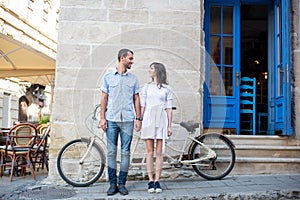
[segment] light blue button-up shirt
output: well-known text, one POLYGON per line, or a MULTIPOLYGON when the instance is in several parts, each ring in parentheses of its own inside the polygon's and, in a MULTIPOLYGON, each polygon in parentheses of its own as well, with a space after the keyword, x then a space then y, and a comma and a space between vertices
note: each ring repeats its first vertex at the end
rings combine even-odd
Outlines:
POLYGON ((121 122, 134 121, 135 117, 133 98, 134 94, 139 94, 139 84, 138 80, 136 76, 128 72, 128 71, 122 75, 116 70, 109 73, 104 76, 102 85, 100 90, 108 94, 107 110, 105 114, 108 121, 121 122))

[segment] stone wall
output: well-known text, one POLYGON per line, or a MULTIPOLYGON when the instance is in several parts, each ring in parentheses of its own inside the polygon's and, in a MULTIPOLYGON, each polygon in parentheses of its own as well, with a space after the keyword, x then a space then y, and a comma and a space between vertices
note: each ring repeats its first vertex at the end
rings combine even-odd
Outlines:
POLYGON ((293 88, 293 93, 294 103, 292 111, 294 118, 293 116, 294 137, 299 141, 300 139, 300 126, 298 122, 299 122, 300 114, 299 103, 300 105, 300 87, 299 89, 300 83, 300 36, 300 28, 299 30, 300 25, 299 20, 300 22, 300 17, 299 13, 300 9, 300 4, 298 0, 292 0, 291 3, 291 13, 293 14, 291 18, 291 30, 292 52, 292 70, 293 78, 292 82, 293 88))
POLYGON ((175 107, 173 125, 175 134, 181 135, 184 131, 177 125, 182 121, 196 121, 202 123, 202 86, 204 79, 204 34, 202 30, 204 13, 203 8, 203 1, 189 0, 182 1, 178 0, 163 1, 159 0, 123 0, 119 1, 107 0, 61 0, 60 19, 58 38, 56 77, 52 115, 53 129, 51 140, 49 182, 59 179, 56 167, 56 158, 61 147, 70 140, 88 134, 88 129, 86 123, 90 124, 91 116, 94 106, 100 102, 100 94, 99 89, 103 75, 117 66, 117 51, 122 48, 129 48, 135 52, 135 62, 131 71, 138 76, 141 86, 150 80, 148 76, 149 64, 154 61, 161 62, 166 65, 169 82, 174 91, 174 105, 175 107))

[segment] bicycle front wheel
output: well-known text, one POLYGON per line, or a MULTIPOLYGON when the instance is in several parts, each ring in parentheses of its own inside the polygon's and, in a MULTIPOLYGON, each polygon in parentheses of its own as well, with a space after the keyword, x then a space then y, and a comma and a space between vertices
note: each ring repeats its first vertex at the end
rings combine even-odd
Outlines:
POLYGON ((204 158, 208 155, 208 149, 204 147, 207 146, 216 153, 216 155, 214 158, 206 159, 192 165, 193 168, 197 174, 206 179, 211 180, 216 180, 221 179, 228 175, 232 170, 234 166, 236 157, 234 147, 230 140, 223 135, 216 133, 207 133, 197 138, 198 141, 204 144, 204 145, 194 142, 191 144, 190 157, 191 160, 195 159, 204 158))
POLYGON ((58 171, 63 180, 69 184, 76 187, 82 187, 87 186, 94 183, 99 179, 102 174, 104 169, 105 159, 104 155, 103 150, 97 143, 93 143, 91 148, 89 150, 90 139, 78 139, 71 141, 64 146, 59 153, 57 161, 57 165, 58 171))

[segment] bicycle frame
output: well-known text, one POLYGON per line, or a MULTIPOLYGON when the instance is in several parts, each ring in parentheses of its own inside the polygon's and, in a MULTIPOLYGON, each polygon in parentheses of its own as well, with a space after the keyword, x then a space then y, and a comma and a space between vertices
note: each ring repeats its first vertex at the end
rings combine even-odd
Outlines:
POLYGON ((92 147, 93 143, 97 142, 96 141, 96 137, 98 136, 94 135, 94 137, 90 137, 91 140, 88 147, 86 152, 80 160, 79 163, 82 164, 83 164, 84 161, 86 157, 89 153, 92 147))
MULTIPOLYGON (((172 161, 162 163, 165 164, 175 165, 179 164, 190 165, 198 165, 207 166, 207 164, 203 164, 199 163, 201 161, 210 159, 216 157, 216 153, 206 145, 199 141, 195 138, 195 134, 194 132, 189 132, 185 139, 181 149, 177 149, 171 146, 167 143, 164 145, 173 152, 175 152, 179 153, 179 155, 178 159, 174 159, 172 156, 167 153, 163 153, 165 154, 163 155, 172 161), (202 146, 206 149, 208 150, 208 154, 204 157, 199 158, 191 160, 182 160, 187 146, 193 144, 191 143, 195 142, 202 146), (193 134, 194 137, 189 136, 193 134), (190 140, 191 142, 188 141, 190 140)), ((133 163, 134 156, 141 139, 139 135, 136 133, 133 135, 137 137, 137 139, 132 149, 131 154, 131 166, 142 166, 146 165, 145 159, 146 160, 145 156, 143 157, 141 162, 137 163, 133 163)))
MULTIPOLYGON (((204 157, 199 158, 191 160, 182 160, 184 152, 185 151, 181 151, 181 154, 178 160, 181 163, 186 165, 190 164, 191 165, 195 165, 196 162, 198 166, 199 165, 207 165, 205 164, 199 164, 200 161, 211 159, 216 157, 216 153, 206 145, 201 142, 190 136, 187 136, 185 142, 183 146, 186 147, 187 144, 188 146, 187 140, 190 139, 192 141, 197 143, 202 146, 206 149, 208 150, 208 154, 204 157)), ((169 148, 175 151, 177 151, 176 149, 168 145, 169 148)), ((170 155, 166 154, 165 155, 169 158, 173 158, 170 155)), ((193 142, 189 143, 192 144, 192 143, 193 142)))
MULTIPOLYGON (((206 166, 207 164, 200 163, 198 162, 210 159, 211 159, 216 157, 216 153, 206 145, 196 139, 196 131, 191 131, 193 132, 188 132, 181 149, 178 149, 171 146, 166 142, 165 146, 173 152, 179 153, 178 159, 174 159, 172 156, 165 152, 163 156, 167 158, 171 161, 165 162, 163 164, 175 165, 179 164, 190 165, 199 165, 206 166), (182 160, 185 152, 185 149, 189 146, 187 145, 192 145, 194 142, 197 143, 206 149, 208 152, 206 156, 191 160, 182 160)), ((134 132, 132 137, 136 137, 136 140, 131 149, 130 166, 130 167, 141 166, 146 166, 146 157, 145 155, 142 157, 140 162, 133 162, 135 158, 134 156, 141 141, 140 134, 136 132, 134 132)), ((90 145, 89 143, 88 151, 91 149, 93 142, 98 143, 96 139, 97 137, 101 142, 101 143, 105 145, 105 143, 103 140, 103 135, 102 137, 97 135, 92 128, 90 131, 93 136, 89 138, 91 139, 91 141, 90 145)), ((99 124, 99 122, 97 119, 98 110, 99 106, 96 106, 92 117, 93 121, 98 123, 99 124)), ((84 162, 83 161, 88 153, 89 152, 87 152, 83 157, 80 162, 84 162)), ((100 129, 99 125, 96 128, 100 129)))

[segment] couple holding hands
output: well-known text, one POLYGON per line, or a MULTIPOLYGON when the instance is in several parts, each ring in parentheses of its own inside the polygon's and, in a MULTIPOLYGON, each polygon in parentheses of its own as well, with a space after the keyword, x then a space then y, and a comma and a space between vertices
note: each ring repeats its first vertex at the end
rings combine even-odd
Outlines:
POLYGON ((118 65, 114 71, 109 73, 104 76, 100 90, 102 91, 101 100, 100 127, 106 132, 107 144, 107 157, 108 173, 110 186, 107 192, 108 195, 113 195, 118 192, 122 195, 127 195, 129 191, 125 188, 130 162, 130 148, 134 129, 141 132, 141 138, 145 141, 146 149, 146 159, 148 178, 149 176, 148 189, 149 193, 158 193, 163 192, 160 183, 160 178, 162 170, 165 139, 172 135, 171 127, 172 115, 172 90, 167 82, 167 76, 165 66, 161 63, 153 62, 149 68, 149 74, 151 81, 144 85, 140 93, 139 82, 136 76, 129 72, 133 63, 134 57, 133 51, 126 49, 121 49, 118 53, 118 65), (116 161, 119 136, 121 143, 121 158, 119 175, 117 179, 117 165, 116 161), (155 158, 155 174, 154 171, 154 156, 155 158))

